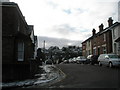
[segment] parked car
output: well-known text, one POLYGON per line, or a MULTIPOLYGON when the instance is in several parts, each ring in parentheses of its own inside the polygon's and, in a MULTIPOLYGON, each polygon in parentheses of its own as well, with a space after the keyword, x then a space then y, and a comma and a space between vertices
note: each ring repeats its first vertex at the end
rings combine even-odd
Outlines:
POLYGON ((70 60, 64 60, 63 63, 65 63, 65 64, 70 62, 68 61, 70 60))
POLYGON ((88 55, 87 58, 88 59, 90 60, 93 55, 88 55))
POLYGON ((69 60, 69 63, 74 63, 73 59, 71 57, 69 60))
POLYGON ((91 65, 98 64, 98 59, 99 55, 92 55, 90 61, 90 63, 91 65))
POLYGON ((98 58, 99 66, 105 65, 111 67, 116 66, 120 66, 120 57, 118 55, 114 54, 101 54, 98 58))
POLYGON ((89 64, 90 64, 91 58, 93 55, 88 55, 87 58, 86 63, 89 64))
POLYGON ((83 63, 84 64, 85 63, 87 59, 83 56, 79 56, 76 58, 76 62, 79 64, 83 63))
POLYGON ((74 64, 75 62, 76 64, 76 57, 75 57, 72 59, 74 64))

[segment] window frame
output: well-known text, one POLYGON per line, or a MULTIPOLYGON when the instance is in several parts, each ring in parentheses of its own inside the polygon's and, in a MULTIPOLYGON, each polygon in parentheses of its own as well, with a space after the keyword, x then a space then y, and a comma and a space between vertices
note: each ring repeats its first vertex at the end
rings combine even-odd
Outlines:
POLYGON ((17 56, 18 55, 17 61, 24 61, 24 42, 18 42, 18 47, 17 50, 18 48, 17 54, 18 52, 17 56), (20 50, 20 48, 21 48, 21 49, 20 50))

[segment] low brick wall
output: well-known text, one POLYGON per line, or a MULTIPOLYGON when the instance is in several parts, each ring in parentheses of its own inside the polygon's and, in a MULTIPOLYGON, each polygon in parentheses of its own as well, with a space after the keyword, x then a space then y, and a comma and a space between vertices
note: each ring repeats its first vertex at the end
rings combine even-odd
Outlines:
POLYGON ((34 75, 38 73, 42 73, 42 69, 39 68, 40 62, 37 60, 33 59, 32 58, 28 64, 2 64, 2 81, 5 82, 14 81, 18 80, 22 80, 27 79, 34 78, 34 75))
POLYGON ((34 76, 38 71, 39 64, 37 60, 31 59, 30 62, 30 71, 31 77, 35 77, 34 76))
POLYGON ((18 65, 14 64, 3 64, 2 67, 2 81, 5 82, 13 81, 27 79, 25 78, 30 78, 30 65, 28 64, 16 64, 18 65))

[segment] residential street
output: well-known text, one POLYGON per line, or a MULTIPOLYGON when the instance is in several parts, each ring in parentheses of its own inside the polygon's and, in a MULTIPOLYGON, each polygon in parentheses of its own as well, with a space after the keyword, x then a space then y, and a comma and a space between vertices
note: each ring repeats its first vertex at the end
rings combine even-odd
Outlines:
POLYGON ((119 88, 120 85, 118 84, 120 83, 119 81, 120 69, 118 68, 111 68, 104 66, 101 67, 97 65, 83 64, 78 64, 74 63, 76 64, 56 64, 55 66, 53 65, 46 65, 45 64, 44 69, 46 73, 43 74, 48 76, 42 77, 41 77, 37 79, 30 81, 31 80, 24 82, 19 82, 18 84, 19 86, 23 83, 24 85, 20 87, 10 88, 13 90, 25 88, 32 88, 36 89, 43 88, 119 88))
POLYGON ((83 90, 90 88, 91 90, 94 88, 105 88, 105 90, 110 88, 115 90, 119 90, 120 84, 120 31, 120 0, 105 0, 101 2, 100 0, 94 0, 90 1, 82 0, 35 0, 37 1, 29 0, 0 0, 0 15, 1 45, 1 51, 2 56, 1 61, 1 75, 0 88, 3 90, 9 90, 33 89, 65 89, 70 89, 71 88, 83 90))
POLYGON ((119 77, 118 77, 120 73, 120 72, 119 68, 111 68, 104 66, 100 67, 97 65, 84 65, 80 64, 82 65, 78 64, 58 64, 60 65, 55 65, 59 68, 66 74, 66 78, 63 80, 62 80, 59 82, 48 87, 49 88, 118 88, 119 85, 120 87, 119 82, 119 77))

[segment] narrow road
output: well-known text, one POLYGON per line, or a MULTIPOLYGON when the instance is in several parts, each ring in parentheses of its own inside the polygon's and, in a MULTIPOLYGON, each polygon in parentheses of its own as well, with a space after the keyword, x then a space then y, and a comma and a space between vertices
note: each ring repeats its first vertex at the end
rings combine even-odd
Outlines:
POLYGON ((100 67, 97 65, 91 65, 75 64, 58 64, 60 65, 55 65, 60 69, 66 74, 66 78, 46 88, 118 88, 120 86, 119 82, 120 78, 119 79, 120 73, 120 69, 118 68, 111 68, 104 66, 100 67))

